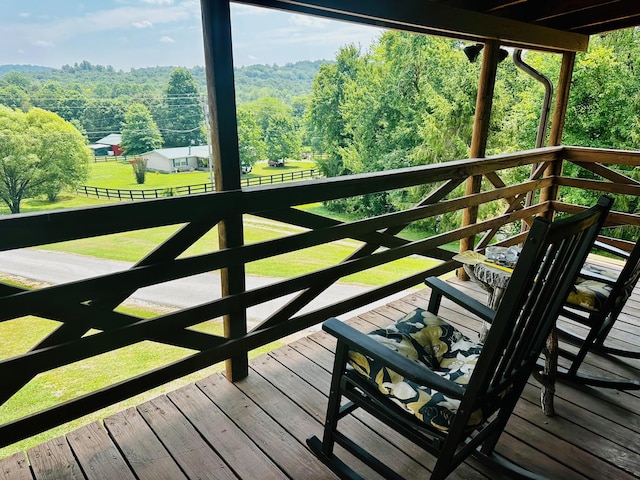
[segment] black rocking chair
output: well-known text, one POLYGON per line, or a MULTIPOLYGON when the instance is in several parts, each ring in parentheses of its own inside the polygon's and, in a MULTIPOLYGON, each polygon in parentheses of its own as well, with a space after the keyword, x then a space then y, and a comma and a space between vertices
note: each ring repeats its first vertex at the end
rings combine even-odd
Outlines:
POLYGON ((437 457, 431 479, 445 478, 470 454, 503 473, 520 478, 538 478, 530 472, 513 464, 493 451, 532 371, 563 304, 590 250, 613 200, 602 196, 597 205, 580 214, 551 223, 541 218, 535 219, 502 302, 495 312, 433 276, 425 281, 432 290, 427 312, 419 308, 388 328, 377 330, 366 335, 335 319, 326 321, 322 327, 338 339, 323 440, 314 436, 307 439, 310 449, 341 478, 361 478, 357 471, 343 462, 333 451, 336 442, 387 479, 400 479, 399 474, 350 439, 337 425, 340 420, 358 408, 364 409, 419 446, 437 457), (436 315, 443 295, 492 324, 484 345, 471 340, 436 315), (341 406, 342 396, 350 400, 341 406))
POLYGON ((606 272, 602 272, 592 268, 584 268, 580 275, 584 281, 577 282, 574 293, 569 296, 567 304, 563 307, 561 315, 580 324, 584 325, 589 329, 587 335, 581 335, 567 328, 558 327, 558 335, 561 340, 577 347, 577 352, 560 347, 559 355, 571 361, 568 369, 558 369, 558 377, 573 383, 626 390, 640 390, 640 380, 617 379, 591 375, 580 371, 586 356, 590 352, 602 355, 640 359, 640 350, 617 348, 610 343, 605 344, 609 334, 637 283, 640 276, 640 238, 630 253, 604 245, 596 246, 625 259, 625 263, 617 278, 613 278, 606 272))

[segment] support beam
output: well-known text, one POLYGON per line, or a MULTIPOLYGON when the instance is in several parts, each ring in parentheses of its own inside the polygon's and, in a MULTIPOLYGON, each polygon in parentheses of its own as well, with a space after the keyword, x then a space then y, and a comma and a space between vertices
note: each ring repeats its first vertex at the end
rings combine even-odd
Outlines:
MULTIPOLYGON (((241 186, 233 65, 230 12, 229 0, 201 0, 204 45, 208 95, 208 105, 211 122, 211 141, 214 163, 215 185, 217 191, 239 190, 241 186)), ((225 217, 218 226, 220 249, 236 247, 244 244, 242 215, 225 217)), ((222 297, 244 292, 246 288, 244 264, 221 270, 222 297)), ((242 310, 224 316, 224 333, 227 338, 239 338, 247 333, 246 311, 242 310)), ((239 352, 227 361, 226 368, 227 378, 233 382, 248 376, 248 357, 246 352, 239 352)))
MULTIPOLYGON (((470 153, 470 158, 480 158, 485 156, 496 76, 499 59, 499 43, 495 41, 487 41, 483 51, 483 59, 479 82, 470 153)), ((476 175, 467 179, 465 196, 472 195, 480 191, 482 176, 476 175)), ((477 222, 478 206, 468 208, 463 211, 462 228, 477 222)), ((474 248, 475 237, 468 237, 460 240, 460 252, 474 248)), ((460 279, 466 279, 466 274, 460 269, 459 274, 460 279)))
POLYGON ((419 0, 405 0, 401 2, 378 2, 367 0, 351 0, 347 3, 343 0, 237 0, 238 3, 274 8, 341 20, 349 21, 379 27, 481 42, 492 40, 498 41, 503 45, 519 48, 558 52, 565 51, 586 51, 588 44, 588 36, 521 22, 464 9, 451 7, 445 2, 439 2, 419 0))
MULTIPOLYGON (((549 146, 557 146, 561 144, 569 97, 572 75, 575 62, 575 53, 571 52, 567 52, 563 56, 559 78, 556 98, 549 138, 549 146)), ((557 200, 558 186, 555 185, 551 187, 543 189, 540 196, 540 203, 557 200)), ((558 176, 562 174, 563 159, 559 157, 545 172, 544 177, 558 176)))

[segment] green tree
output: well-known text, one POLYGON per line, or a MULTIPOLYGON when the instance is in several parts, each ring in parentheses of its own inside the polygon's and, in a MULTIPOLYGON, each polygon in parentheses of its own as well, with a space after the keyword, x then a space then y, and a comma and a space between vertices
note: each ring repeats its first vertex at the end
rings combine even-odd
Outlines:
POLYGON ((21 201, 32 195, 32 189, 37 189, 44 180, 43 172, 39 168, 39 160, 37 156, 30 152, 34 138, 25 134, 27 130, 26 114, 18 110, 14 110, 0 105, 0 198, 9 208, 12 213, 19 213, 21 201))
POLYGON ((336 58, 336 63, 321 65, 319 73, 314 80, 311 97, 306 116, 307 133, 328 157, 318 162, 319 169, 327 176, 336 176, 345 173, 342 155, 343 149, 351 145, 351 136, 346 127, 346 121, 341 110, 345 101, 345 93, 348 84, 356 79, 360 61, 360 52, 353 44, 345 47, 341 47, 336 58))
POLYGON ((184 68, 177 68, 172 71, 166 91, 165 106, 165 118, 162 125, 165 147, 175 147, 193 145, 200 145, 205 144, 204 113, 197 85, 191 73, 184 68))
POLYGON ((266 156, 266 147, 262 137, 262 131, 255 119, 252 110, 246 106, 240 106, 237 111, 239 152, 241 164, 252 165, 266 156))
POLYGON ((11 108, 19 108, 25 110, 29 108, 30 101, 27 93, 16 85, 8 84, 8 85, 0 89, 0 103, 11 108))
POLYGON ((267 158, 272 159, 278 159, 299 158, 301 151, 301 144, 300 137, 297 132, 292 117, 281 113, 276 113, 270 117, 268 126, 265 135, 267 158))
POLYGON ((9 208, 12 213, 19 213, 22 200, 44 193, 50 200, 54 200, 63 188, 74 185, 86 179, 88 164, 91 155, 85 144, 84 139, 77 129, 54 113, 34 108, 27 113, 0 106, 0 198, 9 208))
POLYGON ((65 120, 70 121, 74 119, 80 120, 86 106, 87 100, 83 93, 73 88, 66 88, 55 82, 47 82, 36 92, 32 96, 32 104, 36 107, 56 113, 65 120))
POLYGON ((267 158, 274 159, 298 158, 300 154, 301 146, 300 134, 293 119, 291 107, 285 105, 282 101, 272 97, 266 97, 256 101, 244 105, 244 108, 248 109, 252 114, 255 121, 260 128, 262 133, 262 138, 265 144, 267 158))
POLYGON ((44 176, 44 180, 36 192, 45 194, 50 202, 54 202, 62 190, 80 185, 88 176, 88 165, 92 155, 86 144, 85 139, 73 124, 64 120, 54 113, 36 108, 31 108, 26 115, 27 126, 37 139, 32 151, 39 158, 39 168, 44 176))
POLYGON ((640 93, 640 77, 637 66, 640 59, 640 34, 633 29, 610 34, 604 37, 593 38, 588 52, 578 55, 574 72, 563 142, 568 144, 604 148, 637 148, 639 138, 638 119, 640 112, 640 105, 637 100, 640 93))
POLYGON ((118 99, 104 100, 93 99, 89 100, 80 120, 89 141, 93 142, 113 132, 119 132, 122 124, 124 122, 126 109, 124 102, 118 99))
POLYGON ((126 154, 131 155, 136 155, 153 150, 162 146, 162 136, 148 109, 143 105, 138 103, 130 106, 127 110, 121 132, 122 136, 122 146, 126 154))

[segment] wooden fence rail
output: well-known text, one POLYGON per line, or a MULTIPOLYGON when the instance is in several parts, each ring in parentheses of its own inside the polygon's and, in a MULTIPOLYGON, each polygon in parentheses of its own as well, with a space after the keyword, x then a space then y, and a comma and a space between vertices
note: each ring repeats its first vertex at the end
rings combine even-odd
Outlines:
MULTIPOLYGON (((625 191, 631 183, 604 165, 618 162, 616 153, 552 147, 526 152, 351 176, 255 187, 247 190, 204 193, 36 214, 12 215, 0 219, 0 251, 172 225, 176 228, 151 252, 129 269, 44 288, 25 289, 0 282, 0 322, 30 315, 51 320, 52 330, 23 354, 0 359, 0 404, 4 404, 39 374, 131 345, 168 345, 186 348, 183 358, 58 404, 52 398, 51 407, 0 425, 0 448, 210 365, 247 352, 301 330, 422 283, 425 276, 442 274, 457 268, 451 243, 480 234, 478 249, 483 249, 501 232, 500 245, 511 245, 523 241, 519 226, 537 214, 583 208, 556 201, 525 205, 527 195, 538 198, 541 191, 561 179, 542 175, 552 161, 591 162, 603 178, 588 185, 597 190, 602 182, 610 183, 605 190, 625 191), (213 299, 199 305, 143 319, 114 309, 139 288, 276 257, 281 262, 300 262, 296 255, 316 256, 318 249, 334 241, 351 247, 346 258, 315 269, 301 268, 299 274, 230 296, 213 299), (392 191, 406 195, 424 192, 420 198, 405 210, 344 223, 297 207, 309 204, 392 191), (224 218, 241 215, 258 222, 262 218, 282 223, 267 240, 220 250, 207 243, 205 251, 187 256, 181 255, 224 218), (319 307, 310 304, 338 281, 358 272, 371 272, 408 257, 425 259, 391 282, 319 307), (240 337, 230 338, 198 331, 191 327, 274 300, 281 299, 285 304, 240 337), (468 207, 479 207, 480 220, 464 228, 451 222, 435 234, 408 241, 398 234, 406 228, 445 216, 455 220, 468 207), (477 174, 486 179, 480 192, 465 196, 464 182, 477 174)), ((637 216, 613 212, 608 224, 640 224, 637 216)), ((640 166, 640 154, 623 153, 620 164, 640 166)), ((104 365, 105 370, 118 369, 117 365, 104 365)))
MULTIPOLYGON (((117 189, 89 186, 81 186, 76 189, 77 194, 95 198, 106 198, 111 200, 128 201, 154 199, 184 195, 188 195, 211 192, 216 189, 210 183, 199 184, 155 189, 117 189)), ((283 183, 291 181, 319 178, 321 173, 316 169, 309 169, 293 172, 288 172, 266 176, 262 176, 250 177, 241 179, 241 183, 243 187, 247 187, 283 183)))

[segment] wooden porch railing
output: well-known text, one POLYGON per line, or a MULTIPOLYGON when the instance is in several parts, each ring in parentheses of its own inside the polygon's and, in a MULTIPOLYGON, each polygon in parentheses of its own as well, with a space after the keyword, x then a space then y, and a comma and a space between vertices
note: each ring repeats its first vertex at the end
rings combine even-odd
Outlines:
MULTIPOLYGON (((0 448, 225 359, 246 355, 248 351, 324 321, 327 317, 339 315, 422 283, 426 276, 443 274, 458 267, 446 245, 474 235, 482 235, 476 248, 483 249, 502 227, 531 221, 532 216, 551 211, 570 212, 582 208, 555 201, 523 207, 527 193, 537 197, 541 190, 552 185, 638 195, 640 184, 604 166, 609 164, 640 165, 639 153, 554 147, 531 151, 392 171, 139 202, 0 218, 0 250, 4 251, 168 225, 179 225, 178 231, 128 270, 30 291, 0 282, 0 322, 32 315, 56 321, 57 327, 27 352, 11 358, 0 358, 0 402, 4 404, 39 373, 145 341, 182 347, 194 352, 174 362, 62 403, 0 425, 0 448), (142 287, 282 255, 284 262, 287 254, 345 239, 356 239, 359 245, 347 258, 331 266, 186 309, 146 319, 113 310, 142 287), (346 223, 295 208, 312 203, 386 191, 427 186, 428 192, 418 204, 406 210, 346 223), (300 227, 305 231, 255 243, 182 258, 181 254, 225 218, 248 214, 300 227), (345 276, 375 268, 411 255, 440 260, 437 266, 421 268, 400 279, 323 307, 301 314, 304 307, 345 276), (198 332, 189 327, 294 293, 285 306, 237 339, 198 332), (470 206, 480 206, 481 221, 409 242, 397 234, 415 222, 449 213, 457 213, 470 206), (575 162, 599 175, 603 181, 587 181, 562 177, 542 177, 550 163, 562 161, 575 162), (464 196, 464 185, 468 178, 479 174, 485 179, 481 193, 464 196), (532 173, 526 181, 510 182, 505 172, 525 168, 532 173), (481 217, 484 206, 502 209, 498 216, 481 217), (92 328, 98 332, 86 335, 92 328)), ((632 214, 612 213, 610 224, 640 225, 640 218, 632 214)), ((501 245, 520 243, 526 233, 517 233, 500 241, 501 245)))

